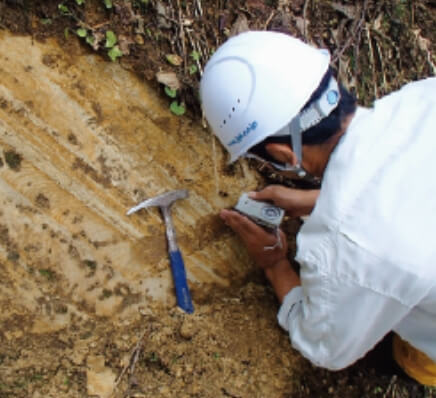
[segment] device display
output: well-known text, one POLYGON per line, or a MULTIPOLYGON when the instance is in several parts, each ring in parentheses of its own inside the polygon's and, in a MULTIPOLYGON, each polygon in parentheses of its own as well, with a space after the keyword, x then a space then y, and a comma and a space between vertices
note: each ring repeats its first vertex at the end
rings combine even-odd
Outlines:
POLYGON ((247 193, 243 193, 240 197, 234 209, 243 214, 252 220, 256 223, 270 229, 275 229, 279 227, 282 221, 285 214, 285 211, 282 209, 269 203, 255 200, 249 198, 247 193))

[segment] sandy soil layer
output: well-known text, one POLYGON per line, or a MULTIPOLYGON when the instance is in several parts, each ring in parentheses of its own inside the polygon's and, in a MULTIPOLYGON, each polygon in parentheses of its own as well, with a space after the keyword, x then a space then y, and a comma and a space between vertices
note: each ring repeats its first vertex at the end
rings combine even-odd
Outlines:
POLYGON ((189 188, 190 197, 173 205, 173 217, 194 293, 213 284, 227 286, 244 278, 251 267, 244 253, 216 217, 219 208, 231 205, 241 191, 256 186, 256 177, 246 170, 243 178, 222 176, 222 152, 215 151, 211 136, 200 128, 170 115, 157 98, 143 83, 116 65, 106 63, 93 56, 68 55, 53 43, 42 44, 32 43, 30 38, 11 37, 2 32, 0 43, 0 66, 2 78, 0 85, 0 142, 2 154, 1 183, 2 200, 1 233, 5 273, 18 268, 26 275, 27 286, 11 283, 10 295, 23 297, 23 303, 35 312, 34 298, 46 289, 69 301, 73 307, 68 313, 83 312, 100 316, 110 316, 148 305, 151 299, 169 301, 172 295, 163 223, 157 208, 126 217, 126 209, 142 200, 171 189, 189 188))
POLYGON ((190 389, 194 396, 216 396, 223 391, 247 391, 252 397, 272 389, 290 391, 292 367, 273 378, 278 368, 265 371, 271 360, 290 365, 289 353, 273 348, 277 342, 287 344, 275 321, 276 303, 264 286, 246 282, 249 278, 260 280, 239 243, 216 217, 219 209, 233 204, 240 192, 256 187, 260 180, 243 165, 230 173, 226 172, 223 155, 208 133, 199 126, 171 115, 158 97, 133 75, 118 66, 84 54, 72 43, 67 53, 54 42, 36 43, 29 37, 17 37, 0 31, 0 188, 1 194, 0 245, 0 337, 0 396, 28 397, 91 396, 109 396, 115 386, 115 378, 129 359, 130 351, 143 333, 145 342, 137 368, 139 390, 150 390, 161 396, 179 396, 190 389), (163 224, 157 209, 126 217, 127 208, 148 197, 176 188, 189 188, 190 198, 174 204, 173 215, 181 249, 184 255, 196 308, 195 316, 187 317, 176 309, 167 255, 163 224))

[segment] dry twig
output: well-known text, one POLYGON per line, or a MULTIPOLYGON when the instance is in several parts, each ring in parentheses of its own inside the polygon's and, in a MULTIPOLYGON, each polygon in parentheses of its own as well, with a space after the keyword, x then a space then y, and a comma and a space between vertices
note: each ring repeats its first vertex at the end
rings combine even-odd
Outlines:
MULTIPOLYGON (((192 32, 188 29, 187 28, 186 33, 187 35, 192 48, 195 51, 199 54, 202 55, 202 53, 199 46, 196 41, 194 41, 190 32, 192 32)), ((198 70, 201 76, 203 72, 201 64, 199 60, 200 59, 195 59, 195 62, 198 70)))
POLYGON ((304 21, 303 28, 303 32, 304 38, 307 42, 307 12, 310 0, 305 0, 304 6, 303 9, 303 23, 304 21))
POLYGON ((352 31, 349 36, 342 48, 334 52, 331 63, 335 63, 352 44, 356 41, 355 46, 359 46, 360 37, 360 33, 365 20, 366 13, 368 4, 368 0, 365 0, 362 9, 361 16, 359 20, 353 23, 354 27, 351 29, 352 31), (356 37, 358 40, 357 42, 356 37))
POLYGON ((141 335, 130 356, 129 362, 125 366, 120 374, 116 380, 113 390, 110 396, 112 398, 118 387, 125 373, 129 370, 129 379, 127 392, 129 392, 132 384, 132 378, 135 368, 136 364, 138 360, 143 347, 143 341, 146 331, 145 329, 141 335))
POLYGON ((180 0, 176 0, 177 3, 178 13, 179 37, 181 42, 182 51, 182 55, 184 60, 183 64, 185 74, 186 73, 187 67, 187 57, 186 53, 185 34, 183 25, 182 10, 180 4, 180 0))
POLYGON ((393 375, 391 379, 387 389, 384 395, 383 394, 383 398, 387 398, 389 393, 391 390, 393 386, 397 379, 397 376, 395 375, 393 375))
POLYGON ((376 78, 376 69, 374 53, 370 31, 368 24, 366 24, 365 29, 367 37, 368 45, 370 51, 369 54, 370 59, 372 67, 373 86, 374 90, 374 94, 375 98, 378 98, 378 90, 376 78))
POLYGON ((197 9, 199 13, 200 16, 203 16, 203 12, 201 2, 201 0, 196 0, 197 9))
POLYGON ((377 39, 375 42, 376 46, 380 61, 382 77, 383 81, 383 93, 386 93, 388 90, 388 85, 386 77, 385 66, 383 54, 382 50, 378 41, 377 39))
POLYGON ((266 30, 267 29, 269 24, 275 15, 275 10, 273 10, 270 14, 266 21, 264 25, 264 30, 266 30))

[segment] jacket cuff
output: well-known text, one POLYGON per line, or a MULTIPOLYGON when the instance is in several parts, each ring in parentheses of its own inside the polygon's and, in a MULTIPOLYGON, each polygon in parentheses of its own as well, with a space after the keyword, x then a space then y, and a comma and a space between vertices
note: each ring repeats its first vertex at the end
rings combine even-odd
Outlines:
POLYGON ((289 320, 290 314, 296 304, 302 301, 303 297, 303 291, 301 286, 297 286, 290 290, 285 297, 280 308, 277 316, 279 325, 285 330, 289 332, 289 320))

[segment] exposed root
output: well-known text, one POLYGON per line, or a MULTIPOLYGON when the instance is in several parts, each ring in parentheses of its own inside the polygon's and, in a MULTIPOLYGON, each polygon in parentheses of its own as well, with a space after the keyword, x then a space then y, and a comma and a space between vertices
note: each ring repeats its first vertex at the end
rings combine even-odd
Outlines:
POLYGON ((369 55, 372 67, 372 77, 374 93, 374 97, 378 99, 378 89, 377 84, 376 69, 374 53, 370 31, 368 24, 365 27, 365 31, 366 33, 369 50, 369 55))
POLYGON ((145 329, 138 340, 136 345, 131 354, 129 362, 125 366, 120 374, 116 380, 112 394, 111 393, 110 398, 114 397, 115 392, 117 391, 118 387, 124 376, 127 371, 128 371, 129 376, 127 389, 124 395, 126 397, 130 396, 130 392, 132 387, 135 383, 134 382, 134 375, 135 367, 143 348, 144 341, 144 337, 147 330, 145 329))

